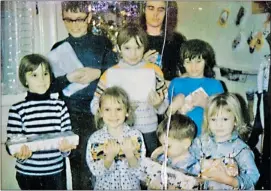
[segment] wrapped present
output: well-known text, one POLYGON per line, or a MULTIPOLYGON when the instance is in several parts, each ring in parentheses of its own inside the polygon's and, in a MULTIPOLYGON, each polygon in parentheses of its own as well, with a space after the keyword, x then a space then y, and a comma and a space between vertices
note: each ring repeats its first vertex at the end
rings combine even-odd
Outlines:
POLYGON ((66 139, 67 140, 69 144, 78 145, 79 143, 79 136, 75 134, 71 131, 64 131, 66 132, 49 133, 40 135, 36 134, 35 134, 28 136, 20 134, 21 135, 16 135, 11 137, 7 140, 6 144, 9 150, 9 151, 12 155, 18 152, 20 152, 21 147, 24 145, 28 146, 29 148, 32 152, 36 151, 47 150, 52 150, 57 149, 59 148, 59 144, 62 139, 66 139))
POLYGON ((238 166, 234 158, 222 157, 224 158, 218 159, 202 159, 201 162, 201 176, 204 176, 204 173, 208 171, 212 171, 214 169, 218 167, 218 165, 223 165, 223 168, 225 168, 227 174, 230 176, 234 177, 238 175, 238 166))
POLYGON ((184 114, 185 114, 189 111, 193 109, 193 106, 189 104, 192 100, 192 96, 196 93, 202 92, 207 98, 208 96, 208 95, 202 87, 201 87, 197 89, 191 93, 187 96, 185 98, 185 103, 183 107, 181 107, 183 108, 179 110, 179 113, 184 114))
POLYGON ((151 90, 155 91, 156 85, 156 80, 155 73, 153 69, 145 69, 147 68, 139 69, 115 68, 112 68, 107 71, 107 77, 108 87, 117 86, 121 87, 122 88, 126 91, 129 96, 130 100, 134 101, 138 101, 147 102, 147 100, 148 96, 151 91, 151 90))
MULTIPOLYGON (((196 188, 198 186, 198 182, 196 177, 190 176, 179 170, 173 169, 169 167, 168 166, 166 170, 167 174, 167 178, 168 186, 171 187, 173 186, 177 189, 183 189, 188 190, 196 188)), ((151 181, 156 180, 157 180, 157 177, 161 177, 162 167, 163 166, 159 163, 150 159, 151 158, 143 158, 140 165, 140 171, 141 173, 140 180, 144 182, 145 182, 147 186, 151 181)), ((164 189, 161 181, 160 185, 160 189, 164 189)))
MULTIPOLYGON (((108 140, 107 140, 103 143, 93 143, 91 146, 91 154, 94 161, 96 161, 100 160, 104 158, 104 147, 108 144, 108 140)), ((137 158, 140 158, 141 150, 142 141, 140 137, 134 136, 132 137, 131 138, 133 143, 136 147, 136 150, 134 154, 137 158)), ((115 161, 120 160, 121 160, 126 157, 125 156, 125 155, 121 149, 120 150, 118 154, 115 158, 115 161)), ((118 143, 117 139, 116 141, 115 139, 116 143, 118 143)))

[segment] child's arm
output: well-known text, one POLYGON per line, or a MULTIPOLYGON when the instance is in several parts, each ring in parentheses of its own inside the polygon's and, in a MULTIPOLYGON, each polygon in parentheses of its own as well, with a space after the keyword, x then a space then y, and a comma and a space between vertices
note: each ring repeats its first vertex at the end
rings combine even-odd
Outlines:
POLYGON ((151 157, 153 160, 156 159, 158 159, 156 158, 164 152, 164 151, 162 146, 159 146, 159 147, 155 149, 151 155, 151 157))
POLYGON ((253 188, 256 184, 258 180, 260 175, 255 163, 254 159, 254 155, 252 151, 248 148, 244 149, 243 149, 235 158, 237 162, 239 170, 239 175, 236 177, 238 181, 238 188, 243 190, 247 190, 253 188))
POLYGON ((116 155, 118 155, 119 151, 120 151, 120 147, 118 143, 116 143, 116 141, 109 140, 107 145, 104 148, 104 155, 105 153, 104 164, 105 168, 109 169, 111 166, 113 162, 116 155))
MULTIPOLYGON (((62 103, 61 118, 61 132, 70 131, 71 131, 71 125, 70 116, 67 107, 63 101, 62 103)), ((62 152, 63 156, 67 156, 69 155, 71 150, 76 148, 76 145, 69 144, 69 143, 67 139, 63 139, 60 143, 59 146, 59 150, 62 152)))
POLYGON ((106 88, 106 81, 107 71, 105 71, 102 75, 97 85, 97 87, 94 93, 94 96, 90 104, 90 109, 92 114, 94 115, 96 114, 99 107, 99 100, 101 96, 106 88))
POLYGON ((99 69, 92 68, 88 67, 85 67, 77 69, 76 70, 68 74, 67 73, 67 78, 69 82, 73 83, 88 84, 95 80, 99 78, 101 74, 101 70, 99 69))

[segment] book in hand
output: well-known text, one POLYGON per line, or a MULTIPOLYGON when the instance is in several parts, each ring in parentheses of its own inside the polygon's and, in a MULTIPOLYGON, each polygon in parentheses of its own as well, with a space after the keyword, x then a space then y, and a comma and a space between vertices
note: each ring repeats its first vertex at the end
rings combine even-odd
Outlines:
MULTIPOLYGON (((183 172, 179 170, 173 169, 169 167, 167 167, 167 179, 168 185, 175 187, 177 189, 183 189, 188 190, 196 188, 198 186, 198 182, 196 177, 187 175, 183 172)), ((157 177, 161 177, 162 167, 162 165, 158 162, 151 160, 153 159, 148 158, 144 158, 141 160, 140 169, 140 180, 144 182, 148 185, 152 180, 157 180, 157 177)), ((162 182, 160 183, 161 187, 160 189, 163 189, 163 185, 162 182)))
MULTIPOLYGON (((76 55, 76 54, 71 46, 68 42, 64 42, 56 48, 51 51, 47 54, 47 57, 51 65, 53 73, 54 73, 55 77, 57 77, 65 75, 70 73, 77 69, 82 68, 84 67, 76 55)), ((88 86, 88 84, 71 83, 63 90, 63 94, 68 97, 75 93, 76 92, 88 86)))
POLYGON ((57 149, 59 148, 59 144, 62 139, 66 139, 67 140, 69 144, 78 145, 79 143, 79 136, 75 134, 71 131, 64 131, 66 132, 49 133, 40 135, 36 134, 35 134, 28 136, 20 134, 21 135, 15 135, 11 137, 7 140, 6 144, 8 148, 11 155, 16 154, 14 153, 20 152, 21 147, 24 145, 28 146, 29 148, 32 152, 36 151, 47 150, 52 150, 57 149))

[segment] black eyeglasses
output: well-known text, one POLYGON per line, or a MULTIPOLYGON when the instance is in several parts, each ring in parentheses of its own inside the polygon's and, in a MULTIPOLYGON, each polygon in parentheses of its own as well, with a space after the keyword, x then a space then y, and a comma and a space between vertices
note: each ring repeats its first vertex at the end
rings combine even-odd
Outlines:
POLYGON ((74 20, 70 18, 63 18, 63 21, 69 23, 70 24, 74 22, 77 23, 84 23, 88 17, 88 15, 84 18, 78 18, 74 20))

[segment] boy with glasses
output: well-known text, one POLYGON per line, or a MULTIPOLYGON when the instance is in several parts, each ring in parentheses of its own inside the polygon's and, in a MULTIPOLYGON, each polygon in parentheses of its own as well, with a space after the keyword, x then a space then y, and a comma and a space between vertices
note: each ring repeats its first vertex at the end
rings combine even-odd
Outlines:
POLYGON ((72 176, 73 189, 78 190, 87 190, 91 189, 90 173, 86 163, 85 151, 88 138, 96 129, 95 128, 93 117, 90 113, 89 108, 89 104, 93 97, 99 78, 103 71, 117 63, 117 56, 112 50, 113 45, 108 39, 102 36, 95 36, 89 32, 89 27, 92 17, 91 6, 91 2, 87 1, 66 1, 61 3, 62 9, 62 15, 65 26, 69 34, 67 38, 55 44, 52 48, 52 50, 60 46, 66 41, 70 44, 79 60, 84 67, 62 76, 57 77, 54 82, 58 89, 64 90, 70 83, 89 84, 84 88, 77 91, 73 94, 68 96, 61 94, 62 98, 67 104, 71 118, 72 127, 74 132, 79 135, 80 141, 77 149, 72 152, 70 156, 72 176))

